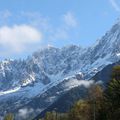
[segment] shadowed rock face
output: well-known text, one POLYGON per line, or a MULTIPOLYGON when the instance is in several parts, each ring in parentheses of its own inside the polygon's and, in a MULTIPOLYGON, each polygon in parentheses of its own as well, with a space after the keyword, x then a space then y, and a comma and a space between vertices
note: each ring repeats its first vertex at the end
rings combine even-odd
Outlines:
POLYGON ((111 80, 111 76, 113 67, 117 65, 120 65, 120 61, 117 62, 109 65, 108 65, 100 71, 94 76, 91 78, 93 79, 97 82, 98 81, 102 81, 104 84, 105 85, 111 80))

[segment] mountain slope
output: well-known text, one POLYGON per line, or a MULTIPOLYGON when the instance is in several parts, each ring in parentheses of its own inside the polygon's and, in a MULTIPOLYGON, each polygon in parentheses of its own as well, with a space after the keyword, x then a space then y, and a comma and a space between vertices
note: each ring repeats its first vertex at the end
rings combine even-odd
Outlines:
MULTIPOLYGON (((118 22, 94 45, 88 48, 82 48, 79 46, 74 45, 68 46, 61 48, 49 47, 41 49, 34 53, 25 60, 5 60, 0 62, 0 107, 1 111, 0 116, 12 110, 15 114, 19 115, 20 120, 21 118, 21 111, 25 111, 30 114, 33 113, 33 110, 37 110, 36 115, 41 111, 42 111, 50 105, 60 96, 72 88, 81 85, 81 80, 88 80, 92 77, 98 72, 102 70, 104 67, 117 61, 120 59, 120 45, 119 47, 120 39, 120 22, 118 22), (35 104, 33 104, 37 102, 38 106, 35 104)), ((21 119, 26 119, 25 117, 21 119)))
MULTIPOLYGON (((51 105, 46 109, 40 113, 37 117, 34 118, 34 120, 38 120, 38 118, 44 117, 46 113, 46 112, 51 111, 57 110, 55 111, 63 113, 64 112, 68 112, 73 104, 80 99, 81 99, 85 98, 88 91, 88 89, 83 86, 80 86, 78 87, 73 88, 65 93, 61 96, 51 105)), ((94 76, 91 78, 95 80, 94 81, 98 82, 99 81, 103 81, 104 86, 106 86, 106 85, 109 81, 110 79, 111 81, 111 75, 113 67, 117 65, 120 65, 120 61, 119 60, 118 62, 108 65, 100 71, 94 76)))
POLYGON ((64 112, 68 112, 75 102, 79 100, 80 99, 82 99, 86 97, 87 91, 88 89, 86 87, 82 86, 78 87, 73 88, 62 95, 51 105, 46 109, 40 113, 37 117, 34 118, 34 120, 38 120, 40 118, 44 117, 46 113, 47 112, 51 111, 55 111, 63 113, 64 112))

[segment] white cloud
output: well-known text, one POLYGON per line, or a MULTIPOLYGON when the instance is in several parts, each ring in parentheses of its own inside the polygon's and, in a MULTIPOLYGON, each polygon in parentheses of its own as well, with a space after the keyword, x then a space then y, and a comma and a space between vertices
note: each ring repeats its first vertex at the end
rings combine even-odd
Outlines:
POLYGON ((111 4, 116 11, 120 12, 120 7, 119 4, 115 1, 117 0, 109 0, 111 4))
POLYGON ((56 40, 54 41, 59 40, 65 40, 69 38, 68 31, 63 28, 57 28, 55 31, 54 30, 52 35, 50 35, 50 40, 56 40))
POLYGON ((71 27, 76 27, 77 25, 77 21, 75 17, 71 12, 67 12, 64 16, 63 14, 63 19, 66 25, 70 26, 71 27))
POLYGON ((0 11, 0 17, 5 19, 13 15, 12 14, 9 10, 3 10, 5 11, 0 11))
POLYGON ((25 119, 29 117, 31 113, 32 114, 34 111, 31 107, 30 109, 26 108, 22 108, 24 109, 19 109, 17 116, 18 115, 17 117, 19 117, 23 119, 25 119))
POLYGON ((25 19, 27 23, 31 25, 36 27, 37 28, 41 29, 43 31, 47 31, 49 28, 50 23, 49 25, 48 20, 50 18, 41 15, 40 13, 36 12, 28 12, 22 11, 21 13, 20 11, 18 18, 21 19, 21 17, 25 19))
POLYGON ((0 49, 3 49, 4 51, 4 53, 10 53, 11 51, 11 55, 13 53, 18 53, 23 51, 27 49, 29 45, 36 43, 38 43, 42 38, 42 33, 40 32, 35 28, 28 25, 15 25, 11 27, 7 26, 4 26, 0 27, 0 44, 1 48, 0 49))
POLYGON ((74 34, 70 31, 74 31, 72 30, 76 29, 77 25, 78 27, 78 22, 76 18, 72 12, 68 12, 61 16, 62 18, 61 17, 62 20, 60 25, 59 23, 59 26, 54 29, 54 27, 52 33, 50 37, 51 40, 66 40, 70 39, 70 35, 71 36, 74 34))
POLYGON ((59 21, 59 25, 57 26, 51 23, 52 19, 54 23, 54 19, 49 18, 49 16, 42 16, 40 13, 36 12, 27 12, 25 11, 17 12, 17 14, 7 10, 3 11, 0 11, 0 55, 4 58, 13 56, 18 55, 16 57, 24 55, 25 52, 26 56, 36 50, 43 46, 40 45, 52 44, 56 43, 60 40, 64 40, 67 42, 71 42, 70 40, 74 34, 75 29, 78 27, 78 23, 77 19, 73 13, 69 11, 64 14, 63 14, 57 19, 61 21, 59 21), (44 34, 44 38, 42 37, 44 34), (42 30, 42 34, 41 32, 42 30), (42 38, 42 42, 41 40, 42 38))
POLYGON ((4 11, 0 11, 0 26, 3 25, 5 25, 9 20, 12 16, 12 13, 8 10, 2 10, 4 11))

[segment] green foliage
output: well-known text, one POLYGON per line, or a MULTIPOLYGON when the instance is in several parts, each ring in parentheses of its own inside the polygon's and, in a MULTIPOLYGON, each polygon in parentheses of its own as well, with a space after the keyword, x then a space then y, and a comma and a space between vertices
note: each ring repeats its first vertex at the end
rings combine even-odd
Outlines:
POLYGON ((120 119, 120 66, 115 66, 113 69, 112 74, 112 78, 108 85, 106 90, 105 93, 105 99, 107 111, 107 118, 110 120, 116 120, 120 119))
POLYGON ((10 113, 6 115, 4 119, 5 120, 14 120, 14 118, 13 114, 10 113))
POLYGON ((112 76, 111 74, 112 79, 115 79, 119 81, 120 79, 120 65, 116 65, 118 66, 114 66, 112 72, 112 76))
POLYGON ((44 118, 44 120, 69 120, 67 118, 67 114, 63 113, 65 114, 61 113, 58 113, 54 111, 52 112, 47 112, 44 118))
POLYGON ((48 112, 47 111, 45 118, 45 120, 52 120, 53 116, 52 117, 52 113, 48 112))
POLYGON ((91 108, 89 103, 85 101, 80 101, 76 103, 70 111, 69 116, 68 115, 69 120, 90 120, 91 119, 90 115, 91 117, 91 108))
POLYGON ((94 84, 89 88, 88 95, 88 100, 91 107, 91 113, 92 111, 91 115, 91 119, 89 117, 89 120, 95 120, 97 119, 99 115, 99 111, 101 110, 101 104, 103 100, 103 90, 101 86, 94 84))

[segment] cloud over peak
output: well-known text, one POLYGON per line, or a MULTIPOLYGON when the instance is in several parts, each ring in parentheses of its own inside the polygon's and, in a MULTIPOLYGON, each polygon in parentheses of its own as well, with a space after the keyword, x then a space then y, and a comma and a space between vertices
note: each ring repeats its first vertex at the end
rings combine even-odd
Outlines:
POLYGON ((71 43, 71 38, 74 38, 71 36, 75 36, 75 31, 77 30, 78 26, 78 22, 76 17, 73 12, 68 11, 63 14, 59 15, 57 19, 59 20, 59 24, 58 25, 56 24, 58 21, 54 21, 54 18, 52 19, 48 16, 44 16, 37 12, 29 12, 23 11, 16 13, 7 10, 5 11, 1 11, 0 14, 1 15, 0 20, 0 55, 4 58, 13 56, 14 59, 16 55, 19 56, 24 56, 31 53, 37 49, 38 49, 43 46, 47 46, 45 45, 48 44, 58 45, 58 42, 62 43, 61 44, 65 43, 66 44, 71 43), (53 21, 55 24, 54 26, 53 21))
POLYGON ((11 52, 12 54, 12 52, 16 53, 21 52, 26 49, 27 49, 28 45, 29 45, 39 42, 42 38, 42 33, 35 28, 31 26, 27 25, 23 24, 25 25, 15 25, 11 27, 9 26, 4 26, 0 27, 0 46, 2 46, 5 50, 6 48, 6 52, 11 52))

